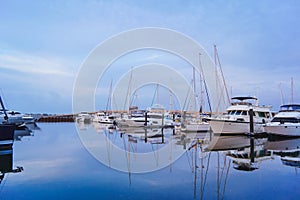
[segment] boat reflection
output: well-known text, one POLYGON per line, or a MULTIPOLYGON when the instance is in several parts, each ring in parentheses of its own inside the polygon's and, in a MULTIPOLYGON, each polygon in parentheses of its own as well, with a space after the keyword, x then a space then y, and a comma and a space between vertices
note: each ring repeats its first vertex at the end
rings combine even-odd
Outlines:
POLYGON ((5 174, 10 173, 18 173, 22 171, 23 171, 23 167, 19 167, 13 168, 13 145, 11 144, 7 144, 9 145, 0 145, 0 185, 5 176, 5 174))
POLYGON ((194 199, 224 199, 226 191, 226 185, 231 184, 229 176, 237 174, 239 170, 249 172, 259 169, 262 162, 266 160, 272 159, 272 153, 265 149, 265 145, 268 140, 267 136, 258 138, 239 135, 230 136, 226 135, 212 134, 212 137, 207 136, 202 140, 198 140, 187 152, 188 162, 191 168, 191 171, 194 176, 194 199), (209 188, 213 186, 216 186, 216 194, 209 193, 209 188), (212 181, 211 177, 216 177, 215 181, 212 181), (238 171, 232 171, 231 169, 234 169, 238 171))
POLYGON ((275 155, 279 156, 281 160, 283 165, 300 168, 300 138, 288 137, 284 137, 271 135, 266 145, 266 149, 271 152, 275 155))
MULTIPOLYGON (((89 152, 96 158, 102 161, 109 167, 117 169, 126 172, 135 172, 139 173, 144 172, 148 172, 168 166, 182 155, 191 145, 196 135, 189 133, 182 134, 181 132, 176 132, 176 130, 172 128, 153 128, 137 127, 139 128, 126 127, 123 129, 118 129, 103 126, 93 122, 91 126, 86 127, 85 129, 79 128, 77 129, 80 137, 89 152)), ((76 123, 78 127, 82 124, 76 123)))
POLYGON ((231 161, 232 159, 233 167, 235 170, 252 171, 258 169, 261 162, 272 158, 272 154, 266 150, 265 150, 264 146, 268 139, 269 138, 263 137, 258 138, 243 136, 227 136, 215 135, 205 150, 206 151, 224 151, 226 157, 228 157, 231 161))
POLYGON ((25 124, 17 127, 12 128, 7 128, 3 129, 4 124, 3 126, 2 124, 2 128, 0 132, 0 185, 4 178, 6 173, 18 173, 23 171, 23 167, 16 166, 18 167, 14 168, 13 165, 13 149, 14 141, 21 141, 23 137, 33 136, 33 130, 40 130, 40 128, 35 123, 31 123, 29 124, 25 124))

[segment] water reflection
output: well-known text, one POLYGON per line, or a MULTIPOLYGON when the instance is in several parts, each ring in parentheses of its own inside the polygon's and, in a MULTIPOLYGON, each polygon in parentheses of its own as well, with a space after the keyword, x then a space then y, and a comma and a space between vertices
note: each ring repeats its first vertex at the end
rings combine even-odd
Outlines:
POLYGON ((216 177, 215 181, 216 191, 216 199, 224 198, 229 175, 236 174, 229 169, 232 168, 239 171, 251 172, 259 169, 262 164, 266 161, 275 159, 275 157, 279 157, 283 165, 298 168, 300 167, 300 138, 292 138, 268 136, 263 136, 258 138, 243 136, 228 136, 214 135, 209 142, 198 143, 187 152, 190 156, 191 170, 194 175, 194 198, 204 199, 205 194, 205 187, 210 176, 216 177), (203 154, 204 151, 208 154, 203 154))
POLYGON ((270 136, 268 141, 265 147, 266 147, 267 150, 275 155, 279 156, 281 160, 283 165, 300 168, 300 138, 285 137, 275 136, 270 136))
MULTIPOLYGON (((216 135, 212 132, 200 133, 192 133, 181 132, 175 129, 151 129, 139 128, 117 129, 112 125, 105 125, 98 123, 86 124, 84 130, 81 124, 77 124, 79 128, 79 134, 87 148, 96 158, 109 167, 128 173, 129 185, 132 181, 133 173, 147 172, 163 168, 168 166, 172 174, 173 164, 180 156, 181 158, 180 168, 188 169, 188 172, 192 179, 193 195, 195 199, 221 199, 232 194, 237 183, 252 175, 254 177, 263 170, 267 170, 280 171, 279 167, 283 165, 285 166, 299 168, 300 152, 300 138, 274 138, 267 135, 261 135, 257 137, 242 135, 216 135)), ((250 182, 246 184, 257 184, 250 182)))
POLYGON ((228 160, 235 170, 250 171, 258 170, 262 162, 272 159, 276 156, 280 156, 283 164, 300 167, 300 149, 299 151, 300 142, 300 138, 276 138, 262 134, 258 137, 252 137, 244 135, 221 135, 210 132, 192 132, 186 133, 175 129, 147 128, 138 128, 116 129, 115 125, 96 123, 77 123, 82 140, 91 153, 98 159, 107 163, 109 167, 121 169, 121 171, 130 171, 135 172, 131 169, 138 169, 144 171, 143 167, 147 164, 157 169, 165 165, 169 165, 187 151, 192 151, 196 146, 198 158, 205 158, 211 152, 217 152, 219 156, 222 156, 228 160), (152 157, 138 159, 139 154, 145 154, 150 153, 152 157), (127 168, 119 167, 128 165, 127 168), (108 152, 105 156, 103 152, 108 152), (144 162, 142 166, 140 162, 144 162), (117 164, 117 166, 112 165, 117 164))
POLYGON ((10 173, 18 173, 22 171, 23 171, 23 167, 19 167, 13 168, 13 145, 11 144, 7 144, 9 145, 0 145, 0 185, 5 176, 5 174, 10 173))
POLYGON ((36 130, 40 130, 40 129, 36 123, 32 123, 28 124, 19 126, 12 131, 12 135, 2 131, 1 130, 0 134, 5 136, 10 135, 10 137, 9 138, 5 137, 1 137, 0 142, 0 185, 4 178, 5 178, 5 174, 10 173, 19 173, 23 171, 23 167, 21 166, 14 167, 13 162, 13 156, 14 152, 13 147, 15 141, 22 141, 23 136, 24 137, 29 137, 33 136, 33 131, 36 130))
POLYGON ((137 128, 115 129, 114 125, 106 125, 96 122, 89 124, 77 123, 79 135, 83 143, 93 156, 108 166, 126 172, 136 172, 136 173, 153 171, 169 165, 176 160, 194 143, 200 139, 204 139, 207 133, 183 133, 170 128, 166 129, 158 128, 145 128, 141 127, 137 128))

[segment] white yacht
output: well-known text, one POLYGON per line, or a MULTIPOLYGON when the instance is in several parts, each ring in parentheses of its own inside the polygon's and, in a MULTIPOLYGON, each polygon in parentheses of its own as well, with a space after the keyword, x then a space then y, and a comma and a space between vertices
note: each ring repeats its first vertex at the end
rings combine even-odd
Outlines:
POLYGON ((151 127, 149 128, 156 127, 163 127, 174 126, 173 121, 169 115, 170 114, 166 112, 163 107, 159 105, 156 105, 151 108, 147 109, 149 111, 147 111, 141 116, 142 115, 133 116, 116 120, 118 126, 139 127, 151 127))
POLYGON ((180 131, 185 132, 208 132, 210 129, 210 124, 208 122, 204 121, 202 116, 199 117, 195 116, 189 116, 184 119, 184 120, 181 124, 181 126, 180 131))
POLYGON ((279 111, 274 117, 271 122, 267 123, 265 126, 265 130, 267 133, 286 136, 300 136, 300 104, 287 104, 281 106, 279 111))
POLYGON ((92 119, 92 118, 90 114, 86 112, 82 112, 78 114, 76 118, 76 122, 81 123, 90 123, 92 119))
MULTIPOLYGON (((32 116, 23 114, 17 111, 9 110, 5 110, 8 118, 7 123, 12 124, 14 124, 18 126, 24 124, 34 123, 38 119, 32 116)), ((0 123, 3 123, 5 120, 5 114, 3 109, 1 110, 0 111, 0 123)))
POLYGON ((227 113, 223 114, 220 116, 209 118, 211 128, 214 133, 229 134, 244 134, 250 132, 250 119, 249 110, 252 109, 253 111, 253 129, 254 127, 253 133, 263 133, 264 129, 263 125, 271 120, 272 115, 270 111, 271 106, 259 106, 256 97, 233 97, 232 100, 238 100, 231 103, 231 104, 227 109, 227 113), (249 101, 255 101, 255 104, 254 104, 249 101))
POLYGON ((103 112, 97 112, 93 117, 93 121, 95 122, 109 124, 113 124, 115 122, 116 118, 116 116, 114 115, 110 115, 106 114, 103 112))
POLYGON ((150 127, 159 127, 172 126, 173 124, 173 120, 169 117, 168 113, 159 113, 151 112, 147 112, 146 111, 145 116, 139 117, 133 117, 125 119, 124 119, 121 121, 117 121, 117 123, 123 125, 131 127, 145 127, 143 126, 150 127))

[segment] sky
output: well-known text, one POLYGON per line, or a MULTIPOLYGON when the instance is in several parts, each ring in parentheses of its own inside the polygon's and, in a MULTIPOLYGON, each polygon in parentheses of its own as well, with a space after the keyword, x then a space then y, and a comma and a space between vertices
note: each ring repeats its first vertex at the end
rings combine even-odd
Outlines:
MULTIPOLYGON (((93 49, 109 38, 122 32, 138 28, 151 27, 165 28, 177 31, 195 40, 213 57, 213 44, 217 45, 218 52, 228 89, 231 96, 242 95, 254 95, 259 98, 260 104, 273 105, 273 110, 278 110, 280 103, 289 103, 291 99, 291 80, 293 76, 293 99, 295 103, 300 103, 300 11, 300 2, 296 0, 281 1, 277 0, 248 1, 230 0, 216 1, 212 0, 190 1, 169 0, 163 1, 107 1, 103 0, 37 1, 30 1, 0 0, 0 94, 7 108, 27 113, 71 113, 73 87, 82 64, 93 49)), ((161 63, 173 66, 183 74, 189 82, 192 77, 192 66, 173 55, 156 50, 146 50, 141 52, 134 52, 117 60, 106 73, 104 78, 100 80, 95 94, 96 104, 96 109, 105 109, 109 93, 109 86, 112 79, 115 84, 131 67, 149 63, 161 63)), ((153 100, 154 89, 147 86, 136 93, 141 95, 141 107, 148 107, 153 100)), ((166 97, 167 90, 161 89, 166 97)))

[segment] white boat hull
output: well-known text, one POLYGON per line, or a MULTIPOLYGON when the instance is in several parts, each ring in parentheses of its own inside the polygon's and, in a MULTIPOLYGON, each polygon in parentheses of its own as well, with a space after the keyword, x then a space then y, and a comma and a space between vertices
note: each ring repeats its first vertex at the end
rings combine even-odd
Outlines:
POLYGON ((205 122, 201 123, 192 123, 183 125, 186 127, 181 128, 181 131, 186 132, 208 132, 210 129, 210 124, 208 123, 204 123, 205 122))
MULTIPOLYGON (((214 133, 227 134, 243 134, 250 133, 250 123, 246 122, 227 121, 221 120, 211 120, 210 122, 210 126, 212 130, 214 133)), ((252 133, 264 133, 263 124, 258 123, 254 123, 253 128, 254 126, 254 132, 252 133)))
POLYGON ((290 123, 280 124, 274 124, 270 123, 265 126, 265 131, 270 134, 280 135, 285 136, 300 136, 300 123, 294 124, 290 123))

